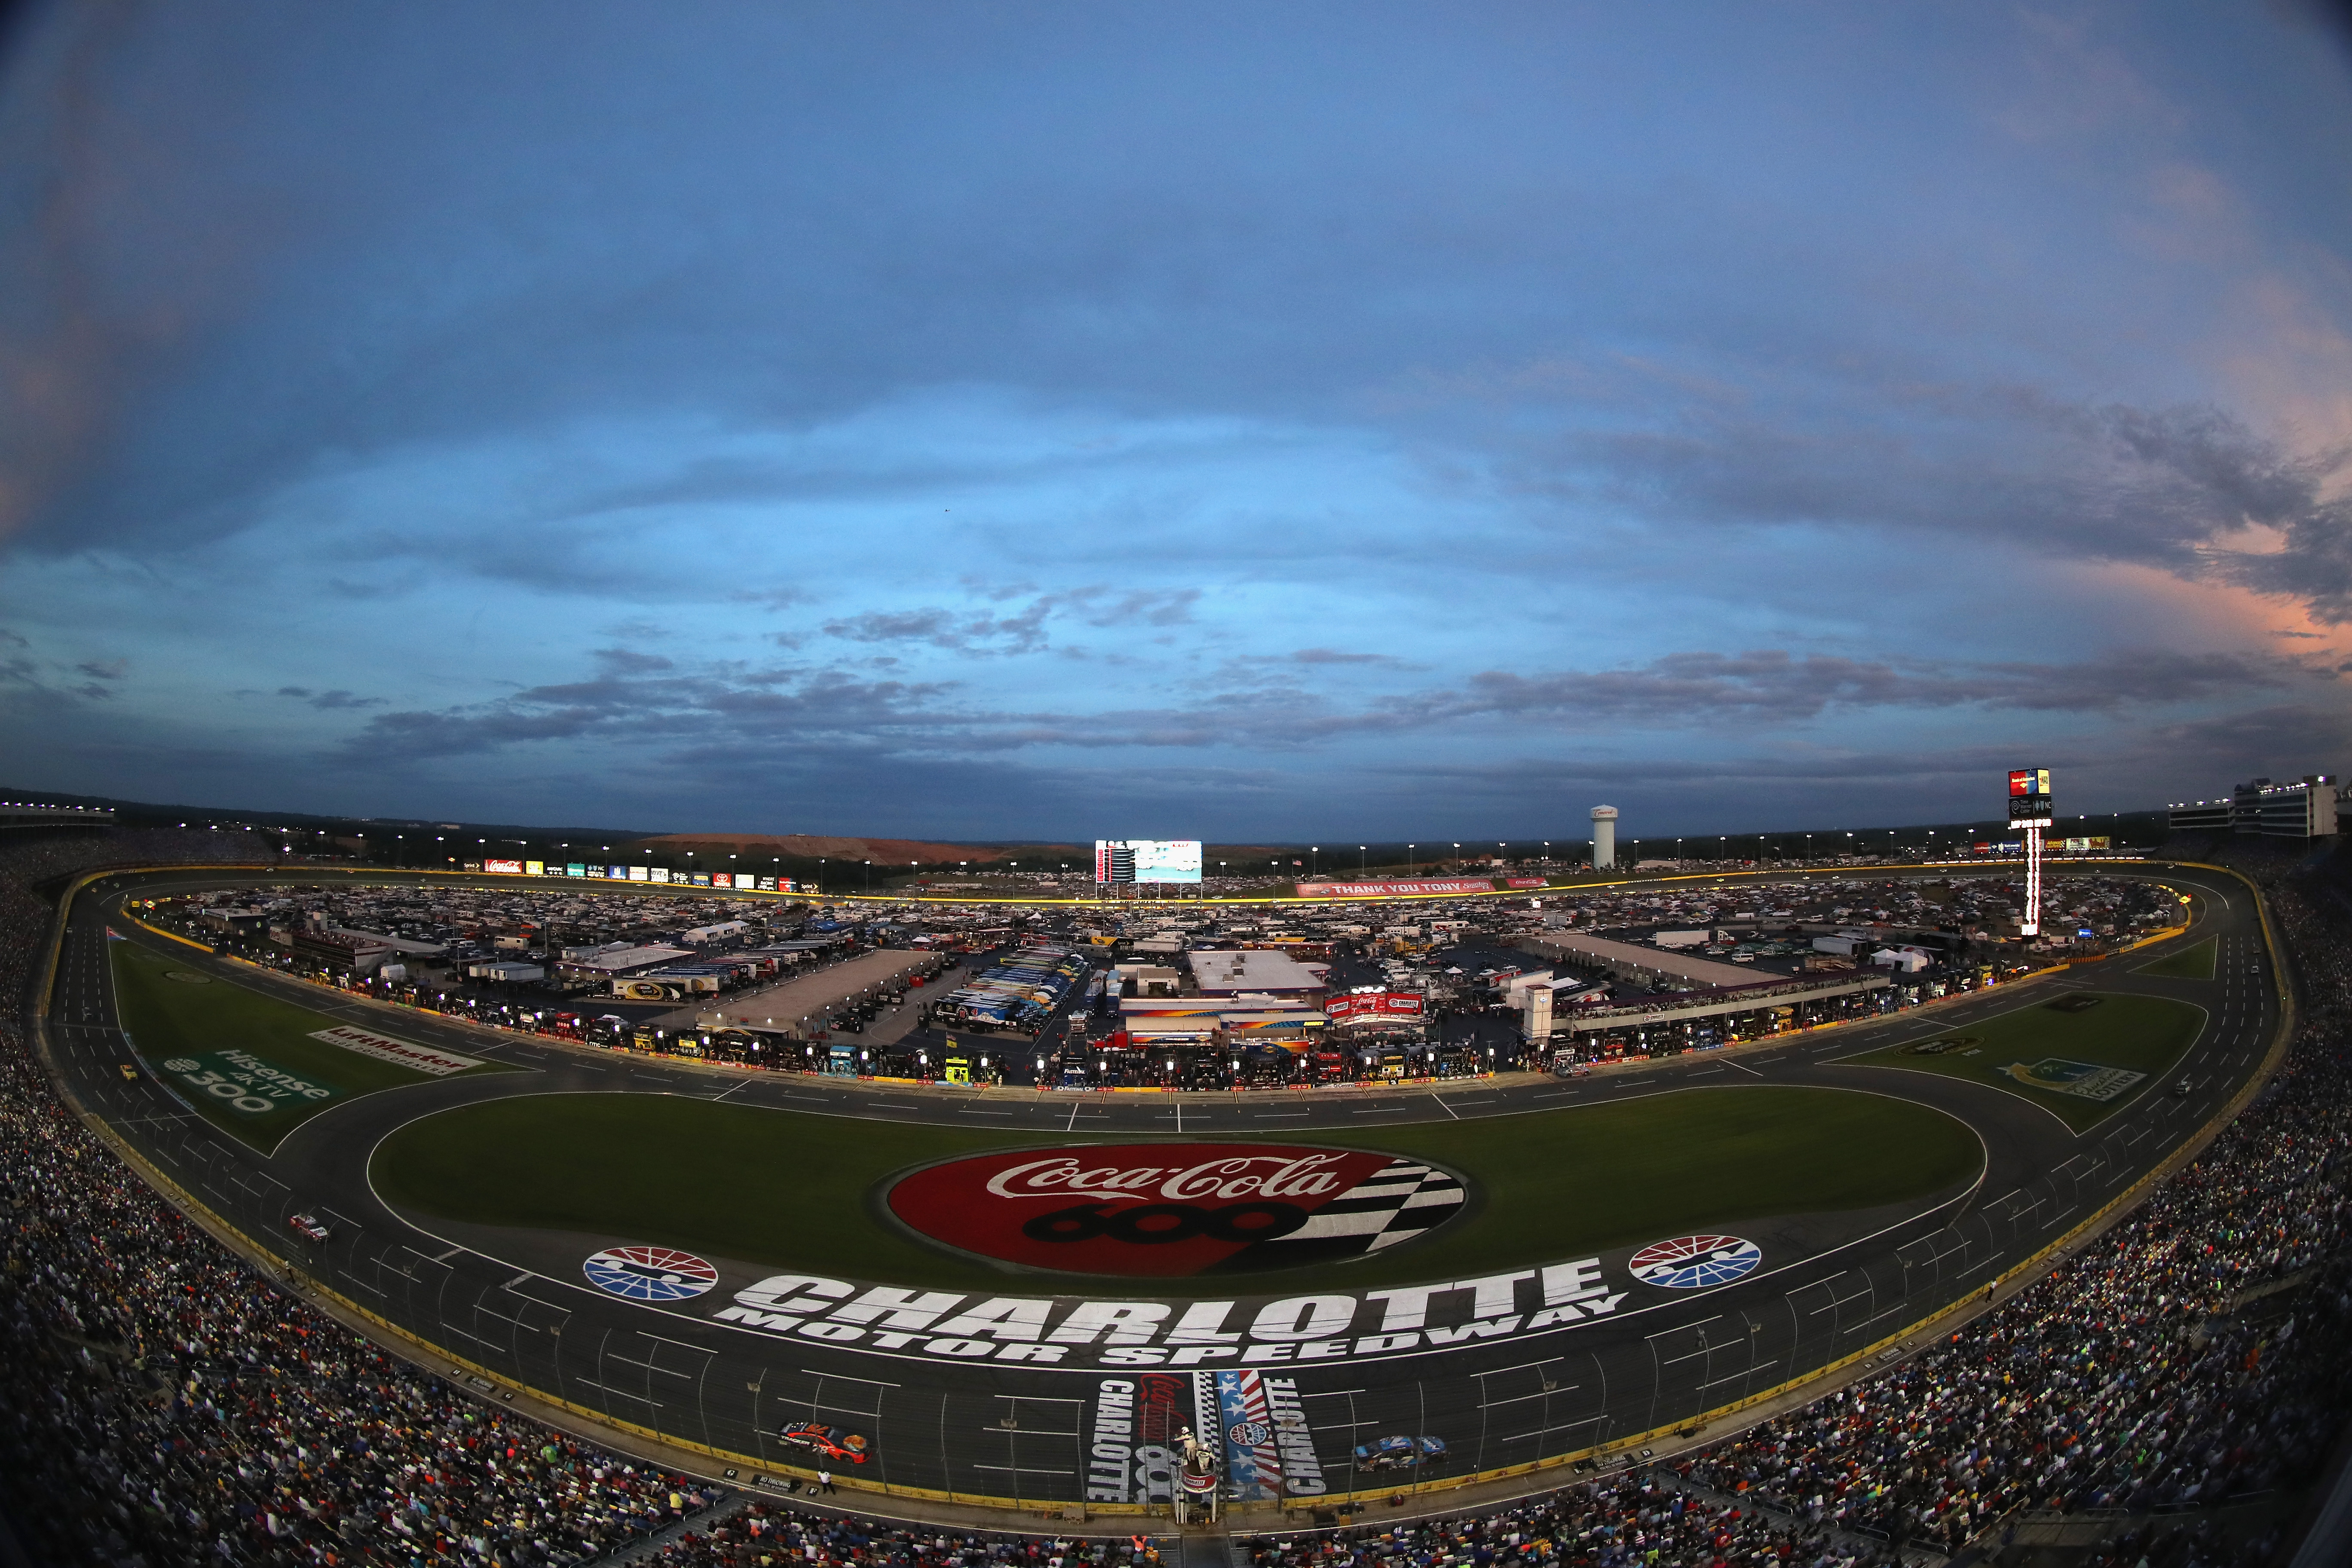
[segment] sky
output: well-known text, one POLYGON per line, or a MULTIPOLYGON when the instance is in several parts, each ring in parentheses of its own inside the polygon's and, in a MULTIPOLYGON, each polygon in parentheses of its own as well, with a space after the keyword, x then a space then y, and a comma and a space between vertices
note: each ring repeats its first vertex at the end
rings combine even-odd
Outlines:
POLYGON ((264 809, 698 830, 1003 838, 1583 837, 1593 804, 1619 805, 1622 835, 1852 826, 1995 815, 2010 766, 2052 767, 2062 814, 2136 809, 2352 763, 2352 52, 2296 4, 1823 5, 62 5, 26 15, 0 60, 0 784, 264 809))

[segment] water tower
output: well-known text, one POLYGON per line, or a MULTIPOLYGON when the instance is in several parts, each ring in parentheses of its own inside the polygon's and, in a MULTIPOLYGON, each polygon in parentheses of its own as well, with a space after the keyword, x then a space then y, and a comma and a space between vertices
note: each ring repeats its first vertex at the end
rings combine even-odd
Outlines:
POLYGON ((1613 805, 1601 805, 1592 808, 1591 814, 1592 827, 1592 865, 1597 869, 1612 869, 1615 864, 1615 832, 1619 811, 1613 805))

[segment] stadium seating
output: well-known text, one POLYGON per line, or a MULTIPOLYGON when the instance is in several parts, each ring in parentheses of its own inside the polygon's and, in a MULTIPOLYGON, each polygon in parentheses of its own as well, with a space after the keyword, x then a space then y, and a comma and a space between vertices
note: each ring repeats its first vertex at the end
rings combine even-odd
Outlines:
MULTIPOLYGON (((2247 866, 2263 881, 2305 988, 2298 1028, 2282 1077, 2196 1161, 2048 1277, 1894 1370, 1699 1450, 1477 1515, 1431 1519, 1377 1506, 1338 1525, 1250 1540, 1257 1568, 1366 1565, 1848 1563, 1887 1558, 1905 1542, 1952 1555, 2052 1512, 2112 1524, 2084 1563, 2251 1568, 2274 1560, 2288 1520, 2217 1505, 2289 1494, 2317 1478, 2336 1445, 2352 1375, 2352 1257, 2345 1252, 2347 1149, 2352 1138, 2352 924, 2341 901, 2305 887, 2285 859, 2247 866)), ((776 1500, 726 1498, 499 1409, 379 1350, 257 1275, 142 1186, 54 1097, 13 1014, 0 1029, 0 1505, 35 1562, 530 1564, 593 1560, 652 1531, 691 1525, 652 1560, 675 1564, 1025 1563, 1042 1568, 1156 1560, 1167 1542, 908 1530, 776 1500)), ((0 848, 0 988, 24 997, 52 915, 28 888, 81 864, 220 858, 216 836, 127 833, 0 848)))

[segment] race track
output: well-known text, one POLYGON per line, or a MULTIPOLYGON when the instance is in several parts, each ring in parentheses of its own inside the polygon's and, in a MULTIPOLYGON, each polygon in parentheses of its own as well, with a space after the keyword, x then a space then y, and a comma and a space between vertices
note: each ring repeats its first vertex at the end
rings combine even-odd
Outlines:
MULTIPOLYGON (((811 1421, 864 1436, 866 1459, 832 1465, 842 1480, 961 1501, 1118 1510, 1162 1497, 1170 1423, 1244 1429, 1265 1457, 1261 1499, 1328 1502, 1581 1456, 1605 1444, 1670 1442, 1675 1430, 1862 1352, 1897 1357, 1896 1335, 2022 1266, 2124 1193, 2217 1114, 2260 1068, 2280 1022, 2270 959, 2250 892, 2235 879, 2183 868, 2100 866, 2100 874, 2154 877, 2193 896, 2191 929, 2168 947, 1864 1023, 1559 1081, 1526 1074, 1424 1089, 1177 1096, 927 1089, 726 1070, 510 1037, 353 1000, 169 942, 121 917, 120 900, 241 879, 165 870, 106 878, 75 900, 48 1010, 49 1048, 74 1097, 211 1212, 338 1295, 485 1374, 715 1456, 705 1468, 814 1468, 813 1456, 776 1439, 787 1423, 811 1421), (710 1286, 669 1302, 632 1302, 588 1282, 582 1263, 604 1246, 663 1240, 436 1225, 394 1211, 369 1181, 377 1146, 398 1129, 458 1105, 547 1093, 676 1095, 872 1122, 986 1129, 1054 1144, 1129 1134, 1203 1143, 1263 1142, 1313 1131, 1378 1147, 1381 1129, 1446 1121, 1495 1123, 1501 1138, 1527 1113, 1708 1088, 1812 1086, 1909 1100, 1960 1121, 1983 1141, 1983 1174, 1965 1190, 1857 1220, 1729 1224, 1721 1283, 1644 1283, 1622 1247, 1403 1290, 1349 1289, 1342 1270, 1307 1294, 1254 1295, 1246 1275, 1129 1286, 1124 1316, 1047 1277, 1005 1272, 1001 1299, 1052 1300, 1031 1338, 986 1323, 1010 1314, 982 1289, 926 1306, 898 1281, 843 1256, 828 1278, 779 1284, 762 1266, 715 1257, 710 1286), (359 1097, 310 1118, 264 1157, 191 1114, 117 1026, 109 929, 214 980, 269 991, 336 1020, 525 1070, 453 1077, 359 1097), (2189 1000, 2210 1016, 2182 1063, 2083 1134, 2028 1099, 1969 1079, 1841 1060, 2084 990, 2189 1000), (1440 1437, 1446 1452, 1421 1469, 1360 1470, 1350 1451, 1386 1436, 1440 1437), (2217 937, 2215 979, 2147 973, 2132 966, 2217 937), (331 1233, 322 1247, 297 1242, 285 1222, 315 1213, 331 1233)), ((1610 1205, 1613 1173, 1562 1153, 1557 1176, 1560 1205, 1610 1205)))

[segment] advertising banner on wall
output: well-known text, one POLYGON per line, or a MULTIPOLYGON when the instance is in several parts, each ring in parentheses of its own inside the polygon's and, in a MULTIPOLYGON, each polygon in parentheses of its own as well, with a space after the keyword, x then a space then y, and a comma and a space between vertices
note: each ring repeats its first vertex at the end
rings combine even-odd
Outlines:
POLYGON ((1416 880, 1332 883, 1297 883, 1296 895, 1302 899, 1368 899, 1410 897, 1495 891, 1492 878, 1444 878, 1416 880))
POLYGON ((1325 1012, 1334 1021, 1379 1017, 1421 1018, 1425 1009, 1425 999, 1416 993, 1379 992, 1333 995, 1325 1003, 1325 1012))
POLYGON ((544 862, 540 860, 528 860, 524 862, 525 874, 532 876, 541 876, 546 874, 546 867, 544 862))
POLYGON ((564 875, 574 878, 584 878, 587 874, 587 868, 584 863, 567 863, 564 868, 564 875))
POLYGON ((523 874, 523 863, 520 859, 492 858, 484 860, 484 870, 488 873, 517 875, 523 874))
POLYGON ((2109 850, 2112 847, 2112 840, 2110 836, 2094 836, 2090 837, 2068 837, 2061 841, 2062 851, 2065 853, 2080 853, 2109 850))
POLYGON ((672 879, 668 868, 657 867, 649 868, 649 880, 657 884, 667 884, 672 879))
POLYGON ((1534 878, 1511 878, 1506 879, 1505 886, 1509 889, 1516 889, 1542 888, 1548 885, 1547 879, 1539 877, 1534 878))

